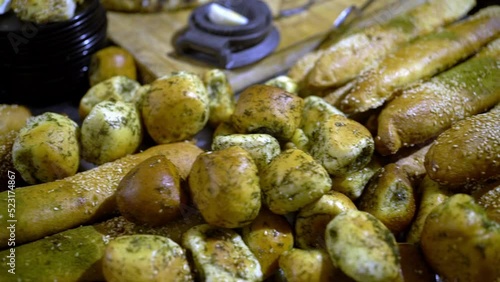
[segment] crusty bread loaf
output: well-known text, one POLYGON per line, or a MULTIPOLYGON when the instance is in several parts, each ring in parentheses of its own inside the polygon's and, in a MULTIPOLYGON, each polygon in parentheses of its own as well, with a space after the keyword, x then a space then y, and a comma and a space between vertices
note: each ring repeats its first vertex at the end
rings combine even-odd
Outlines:
MULTIPOLYGON (((116 211, 116 204, 114 196, 119 183, 123 177, 131 169, 146 158, 156 155, 164 155, 176 165, 182 178, 186 178, 195 159, 203 151, 192 143, 181 142, 155 146, 143 152, 125 157, 113 162, 104 164, 94 169, 79 173, 58 181, 46 183, 15 189, 16 208, 14 216, 18 220, 16 224, 16 245, 36 240, 92 221, 110 215, 116 211)), ((8 225, 7 219, 12 219, 7 208, 0 210, 0 227, 5 231, 8 225)), ((1 232, 0 237, 0 248, 7 246, 9 236, 9 232, 1 232)), ((9 196, 8 191, 0 193, 0 202, 7 203, 9 196)))
POLYGON ((440 184, 458 187, 492 179, 500 179, 500 110, 493 110, 486 113, 475 115, 455 123, 452 127, 441 134, 436 140, 427 153, 425 159, 425 166, 429 177, 440 184))
POLYGON ((476 56, 457 66, 432 78, 428 81, 406 89, 397 97, 386 105, 380 113, 378 119, 378 132, 375 138, 377 151, 383 155, 394 154, 401 148, 423 143, 437 136, 456 122, 469 116, 483 112, 500 102, 500 56, 500 39, 496 39, 480 51, 476 56))
POLYGON ((405 13, 392 19, 386 23, 372 26, 347 36, 323 52, 322 56, 318 59, 308 76, 308 84, 318 87, 340 86, 359 75, 363 71, 374 66, 379 60, 395 50, 403 43, 407 42, 421 35, 431 32, 437 28, 454 21, 465 15, 475 4, 474 0, 453 1, 453 6, 449 1, 439 0, 431 0, 405 13))
POLYGON ((355 114, 380 107, 394 96, 395 91, 421 79, 426 79, 444 70, 469 57, 500 34, 500 6, 491 6, 481 10, 473 16, 443 29, 418 38, 387 56, 374 68, 359 76, 355 81, 354 89, 341 101, 341 109, 348 114, 355 114))

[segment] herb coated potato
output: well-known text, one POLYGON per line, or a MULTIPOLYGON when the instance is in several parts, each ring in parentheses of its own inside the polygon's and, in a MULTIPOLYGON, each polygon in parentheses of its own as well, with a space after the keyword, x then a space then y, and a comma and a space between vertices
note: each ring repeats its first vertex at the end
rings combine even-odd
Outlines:
POLYGON ((331 189, 331 180, 326 170, 308 154, 298 149, 289 149, 284 151, 274 158, 271 162, 260 174, 260 183, 263 194, 263 200, 272 212, 279 214, 284 214, 296 211, 320 198, 323 195, 331 189))
POLYGON ((87 116, 83 121, 81 128, 81 138, 82 158, 87 161, 98 165, 115 160, 135 152, 141 143, 143 134, 140 116, 135 106, 132 104, 119 101, 114 102, 110 101, 104 101, 95 105, 87 116))
POLYGON ((345 175, 363 168, 370 162, 374 151, 374 141, 369 131, 361 124, 353 120, 341 115, 330 115, 323 123, 319 124, 319 128, 315 132, 311 139, 311 145, 308 152, 325 167, 329 174, 335 177, 345 175))
POLYGON ((262 281, 262 271, 259 262, 255 256, 246 245, 240 235, 231 229, 219 228, 207 224, 203 224, 191 228, 184 234, 182 246, 191 252, 194 262, 200 276, 198 281, 244 281, 255 282, 262 281))
POLYGON ((178 244, 166 237, 153 235, 130 235, 116 238, 110 241, 105 250, 102 263, 103 273, 107 282, 124 282, 169 281, 173 282, 182 281, 193 281, 191 271, 186 256, 185 252, 178 244))
POLYGON ((240 133, 263 133, 271 135, 281 141, 290 139, 300 124, 303 106, 303 99, 297 96, 287 92, 277 87, 265 85, 254 85, 244 90, 239 96, 234 113, 231 118, 231 122, 235 129, 240 133))
POLYGON ((327 250, 334 265, 341 269, 345 274, 357 281, 371 282, 374 281, 401 281, 401 274, 400 255, 396 239, 389 229, 380 221, 369 213, 352 209, 344 212, 336 216, 327 226, 325 233, 327 250))
POLYGON ((273 137, 267 134, 230 134, 232 135, 219 136, 213 137, 212 148, 214 150, 219 150, 234 146, 239 146, 249 152, 252 158, 259 169, 262 169, 269 164, 274 157, 280 154, 281 150, 279 142, 273 137))
POLYGON ((402 169, 393 162, 383 167, 383 168, 371 178, 358 201, 358 208, 363 211, 370 213, 383 223, 395 234, 404 231, 412 222, 416 209, 416 203, 413 186, 402 169))
POLYGON ((297 128, 299 129, 296 129, 291 139, 286 143, 285 144, 285 149, 290 149, 294 148, 299 149, 304 151, 308 151, 309 139, 301 128, 297 128))
POLYGON ((137 81, 137 72, 134 57, 126 50, 117 46, 109 46, 98 51, 92 55, 89 67, 89 82, 91 87, 103 81, 111 78, 115 76, 124 76, 137 81))
POLYGON ((140 163, 128 172, 119 183, 116 194, 117 207, 122 215, 129 220, 136 223, 154 226, 160 226, 181 216, 181 205, 185 204, 186 200, 184 192, 181 188, 181 180, 178 171, 174 164, 163 155, 158 155, 149 158, 140 163))
POLYGON ((142 107, 142 115, 146 129, 155 142, 160 144, 169 143, 186 140, 195 136, 198 132, 202 130, 207 123, 209 116, 209 98, 205 87, 201 79, 196 75, 184 72, 171 74, 167 77, 158 79, 151 83, 151 89, 144 99, 142 107))
POLYGON ((140 84, 136 81, 124 76, 114 76, 91 87, 81 99, 79 106, 79 115, 82 120, 87 116, 95 105, 103 101, 119 101, 137 104, 140 97, 136 97, 137 91, 140 87, 140 84))
POLYGON ((346 115, 333 106, 326 102, 323 98, 316 96, 309 96, 304 99, 304 106, 302 114, 301 124, 301 128, 309 139, 313 136, 313 132, 318 129, 320 124, 326 121, 332 115, 339 115, 344 116, 346 115))
POLYGON ((46 113, 30 118, 25 126, 20 131, 12 147, 12 156, 14 166, 21 176, 27 183, 32 184, 43 182, 49 182, 69 176, 73 175, 77 172, 80 161, 79 128, 77 124, 67 117, 56 113, 46 112, 46 113))
POLYGON ((498 281, 500 274, 500 224, 489 218, 482 207, 477 204, 471 196, 464 194, 455 194, 438 206, 428 215, 423 228, 421 238, 421 247, 426 259, 431 267, 447 281, 498 281))
POLYGON ((339 192, 344 194, 352 200, 357 200, 362 194, 367 184, 370 180, 378 171, 381 167, 380 162, 373 157, 372 160, 363 168, 359 170, 340 176, 336 177, 332 177, 332 189, 339 192))
POLYGON ((233 146, 228 148, 216 151, 201 153, 194 163, 188 178, 192 199, 195 204, 201 213, 206 222, 212 225, 225 228, 233 228, 242 227, 249 224, 257 217, 261 204, 261 192, 259 184, 258 169, 250 154, 239 146, 233 146))
POLYGON ((229 122, 230 118, 234 111, 235 103, 234 93, 230 84, 224 72, 219 69, 213 69, 204 73, 203 80, 206 87, 209 98, 209 111, 210 113, 208 122, 211 126, 215 127, 222 122, 229 122))
POLYGON ((300 209, 295 220, 295 233, 297 246, 302 249, 325 249, 325 241, 324 232, 328 223, 336 216, 344 211, 352 209, 356 210, 357 208, 353 202, 346 196, 341 193, 333 191, 330 191, 315 202, 309 204, 300 209))
POLYGON ((254 221, 249 225, 242 228, 242 238, 248 247, 256 257, 260 264, 263 274, 264 279, 268 278, 279 268, 278 261, 282 253, 292 249, 294 245, 294 237, 292 232, 292 228, 286 218, 280 215, 275 214, 271 212, 266 208, 262 208, 254 221))

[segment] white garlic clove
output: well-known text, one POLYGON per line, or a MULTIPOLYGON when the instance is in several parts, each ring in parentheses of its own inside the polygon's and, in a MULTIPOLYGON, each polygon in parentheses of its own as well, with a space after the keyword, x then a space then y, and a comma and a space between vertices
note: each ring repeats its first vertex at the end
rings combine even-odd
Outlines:
POLYGON ((243 25, 247 24, 249 20, 244 16, 234 11, 216 3, 212 3, 209 8, 208 16, 211 22, 219 25, 232 26, 236 26, 243 25))

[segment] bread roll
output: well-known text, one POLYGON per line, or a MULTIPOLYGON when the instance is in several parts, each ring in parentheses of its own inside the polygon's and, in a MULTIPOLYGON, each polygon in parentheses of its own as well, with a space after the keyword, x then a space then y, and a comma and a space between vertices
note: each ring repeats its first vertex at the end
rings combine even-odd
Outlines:
POLYGON ((493 110, 489 112, 476 115, 465 119, 456 123, 449 129, 442 133, 436 140, 427 153, 425 159, 425 167, 430 178, 443 185, 460 186, 471 184, 491 179, 500 179, 500 110, 493 110))
MULTIPOLYGON (((16 189, 16 218, 20 219, 16 225, 16 243, 20 244, 28 242, 78 226, 111 214, 116 210, 116 204, 114 196, 119 183, 125 174, 136 165, 142 161, 154 155, 164 155, 178 167, 180 175, 185 179, 196 157, 202 150, 194 145, 183 142, 156 146, 138 154, 128 156, 118 160, 58 181, 45 183, 16 189)), ((7 220, 9 216, 7 208, 0 210, 0 227, 5 231, 8 225, 7 220)), ((1 232, 0 237, 0 247, 8 246, 9 232, 1 232)), ((9 196, 8 191, 0 193, 0 202, 6 203, 9 196)))

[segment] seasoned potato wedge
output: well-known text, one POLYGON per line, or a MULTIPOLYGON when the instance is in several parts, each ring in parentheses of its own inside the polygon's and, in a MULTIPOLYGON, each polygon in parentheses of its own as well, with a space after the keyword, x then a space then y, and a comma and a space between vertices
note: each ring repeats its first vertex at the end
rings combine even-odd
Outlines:
POLYGON ((201 79, 197 76, 190 73, 181 72, 172 74, 167 77, 158 79, 151 83, 151 88, 142 105, 142 115, 146 129, 155 142, 160 144, 169 143, 186 140, 195 136, 198 132, 202 130, 207 123, 209 116, 209 100, 207 91, 201 79))
POLYGON ((79 114, 82 121, 87 116, 95 105, 103 101, 120 101, 133 103, 138 100, 135 95, 140 86, 138 82, 125 76, 114 76, 91 87, 81 99, 79 106, 79 114))
POLYGON ((194 260, 197 269, 200 276, 201 281, 262 281, 262 271, 259 262, 255 256, 245 244, 240 235, 233 230, 216 227, 206 224, 193 227, 186 232, 183 237, 183 247, 190 251, 194 260))
POLYGON ((471 196, 463 194, 455 194, 438 206, 428 215, 423 228, 421 238, 421 246, 426 259, 432 268, 447 281, 497 281, 500 275, 500 224, 488 218, 484 210, 474 200, 471 196))
POLYGON ((81 132, 81 136, 82 158, 87 161, 98 165, 115 160, 135 152, 141 143, 143 135, 140 116, 135 106, 132 104, 119 101, 115 102, 108 101, 104 101, 95 105, 82 123, 81 132))
POLYGON ((381 168, 380 162, 373 157, 372 160, 363 168, 359 170, 349 173, 345 175, 332 178, 332 189, 341 193, 342 193, 348 197, 353 201, 359 198, 362 194, 366 186, 375 173, 381 168))
POLYGON ((401 281, 400 253, 394 235, 387 229, 383 223, 370 214, 366 212, 350 209, 336 216, 327 226, 325 235, 327 250, 334 264, 338 267, 346 274, 357 281, 401 281))
POLYGON ((346 196, 341 193, 333 191, 330 191, 315 202, 309 204, 300 209, 295 220, 295 233, 297 246, 302 249, 325 249, 325 240, 324 235, 327 224, 337 215, 349 209, 357 209, 354 203, 346 196))
POLYGON ((297 128, 299 129, 296 129, 293 135, 289 141, 285 143, 285 149, 290 149, 294 148, 299 149, 304 151, 308 151, 309 139, 301 128, 297 128))
POLYGON ((188 262, 184 251, 178 244, 166 237, 151 235, 130 235, 116 238, 110 241, 105 250, 103 261, 103 273, 107 282, 124 282, 169 281, 176 282, 193 280, 188 262))
POLYGON ((224 72, 219 69, 213 69, 204 73, 203 80, 206 87, 209 99, 209 111, 210 113, 208 122, 211 126, 215 127, 223 122, 229 122, 235 108, 235 102, 234 93, 230 84, 224 72))
POLYGON ((129 220, 136 223, 157 226, 163 225, 181 216, 181 210, 182 206, 186 201, 186 196, 181 188, 181 180, 177 169, 174 164, 163 155, 158 155, 149 158, 140 163, 133 168, 123 177, 118 186, 116 194, 117 207, 122 215, 129 220))
POLYGON ((259 262, 263 273, 264 279, 272 275, 278 268, 278 260, 282 253, 292 249, 294 244, 294 239, 291 226, 285 217, 272 213, 267 208, 262 208, 255 220, 249 225, 242 228, 242 236, 245 243, 254 254, 259 262))
POLYGON ((305 281, 312 282, 322 282, 337 281, 342 282, 353 281, 348 278, 339 270, 334 267, 331 260, 326 252, 322 250, 304 250, 296 248, 282 254, 279 260, 279 265, 285 279, 285 281, 292 282, 301 282, 305 281))
POLYGON ((244 90, 240 95, 236 105, 235 111, 231 119, 232 124, 237 131, 241 133, 264 133, 269 134, 281 141, 290 139, 300 124, 303 105, 303 99, 276 87, 265 85, 254 85, 244 90))
POLYGON ((309 96, 304 99, 304 106, 302 114, 301 124, 301 128, 304 132, 306 136, 310 138, 313 136, 313 132, 318 129, 320 124, 328 120, 331 115, 337 115, 346 116, 342 112, 333 106, 326 102, 323 98, 316 96, 309 96))
POLYGON ((271 160, 276 156, 280 154, 281 151, 279 142, 273 137, 267 134, 231 134, 233 135, 217 136, 213 139, 212 146, 212 150, 219 150, 228 148, 232 146, 238 146, 248 151, 258 168, 261 169, 268 165, 271 160))
POLYGON ((345 175, 363 168, 370 162, 374 151, 374 141, 369 131, 361 124, 353 120, 341 115, 330 115, 325 122, 321 123, 311 138, 310 154, 324 166, 330 175, 336 177, 345 175))
POLYGON ((284 151, 272 160, 270 164, 260 173, 260 183, 263 194, 263 198, 266 204, 272 212, 279 214, 284 214, 298 210, 304 206, 318 199, 331 188, 331 180, 328 174, 324 168, 308 154, 298 149, 289 149, 284 151))
POLYGON ((372 178, 358 201, 358 208, 363 211, 370 213, 382 222, 395 234, 403 231, 410 225, 416 210, 416 204, 413 186, 402 169, 394 163, 385 166, 376 174, 372 178))
POLYGON ((220 227, 229 228, 235 228, 244 226, 249 224, 257 217, 261 204, 261 192, 259 184, 258 169, 250 154, 239 146, 233 146, 226 149, 211 152, 207 152, 200 154, 194 163, 188 180, 193 201, 200 211, 207 223, 220 227))
POLYGON ((67 117, 56 113, 46 112, 46 113, 30 118, 25 126, 20 131, 12 147, 12 155, 14 166, 20 173, 22 178, 29 184, 34 184, 40 182, 49 182, 69 176, 73 175, 77 172, 80 161, 79 128, 77 124, 67 117))

